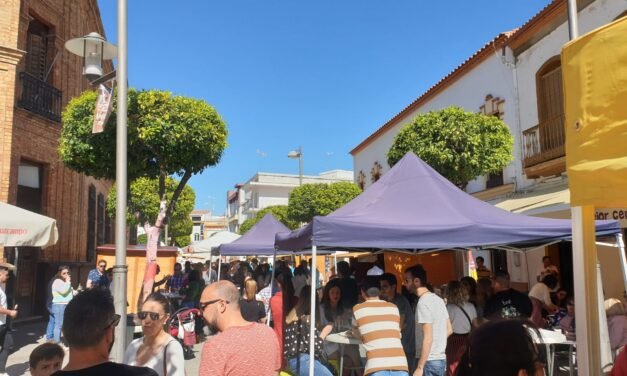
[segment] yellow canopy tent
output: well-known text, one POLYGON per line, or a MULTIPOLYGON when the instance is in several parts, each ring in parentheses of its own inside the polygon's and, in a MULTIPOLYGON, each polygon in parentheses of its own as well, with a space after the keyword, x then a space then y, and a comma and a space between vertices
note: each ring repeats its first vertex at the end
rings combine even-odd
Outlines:
MULTIPOLYGON (((580 374, 599 374, 607 369, 611 362, 606 355, 607 329, 603 307, 599 304, 603 296, 601 287, 594 232, 594 207, 619 207, 627 205, 627 19, 623 18, 593 31, 565 45, 562 51, 562 66, 565 112, 566 160, 571 198, 573 225, 573 273, 578 276, 575 281, 577 328, 577 354, 580 374)), ((619 248, 625 272, 625 259, 624 248, 619 248)), ((622 237, 618 235, 618 245, 622 246, 622 237)))

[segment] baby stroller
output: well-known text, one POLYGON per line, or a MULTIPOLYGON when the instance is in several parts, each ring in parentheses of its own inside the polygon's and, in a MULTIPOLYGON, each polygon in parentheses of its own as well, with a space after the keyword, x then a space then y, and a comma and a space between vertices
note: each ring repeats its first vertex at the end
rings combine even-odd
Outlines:
POLYGON ((197 343, 196 334, 196 322, 201 316, 200 310, 195 308, 181 308, 172 314, 168 321, 167 326, 169 333, 180 342, 183 348, 184 356, 186 360, 195 358, 192 347, 197 343))

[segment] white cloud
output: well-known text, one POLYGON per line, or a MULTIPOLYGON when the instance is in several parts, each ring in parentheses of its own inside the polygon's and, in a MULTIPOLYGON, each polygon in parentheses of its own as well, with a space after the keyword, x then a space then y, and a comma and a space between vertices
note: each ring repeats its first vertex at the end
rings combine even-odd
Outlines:
POLYGON ((263 158, 267 157, 267 153, 259 149, 256 149, 256 153, 263 158))

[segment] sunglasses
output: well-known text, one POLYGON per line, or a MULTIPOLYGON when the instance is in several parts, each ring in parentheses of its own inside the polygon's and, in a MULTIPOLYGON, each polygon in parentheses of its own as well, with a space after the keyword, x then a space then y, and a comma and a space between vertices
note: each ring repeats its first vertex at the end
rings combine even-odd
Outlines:
POLYGON ((114 314, 112 318, 109 323, 105 326, 105 330, 106 329, 110 327, 115 327, 119 324, 121 317, 119 314, 114 314))
POLYGON ((99 267, 104 268, 106 267, 106 264, 100 264, 99 267))
POLYGON ((141 320, 145 320, 148 316, 152 321, 156 321, 159 320, 160 316, 157 312, 142 311, 137 313, 137 317, 141 320))
POLYGON ((226 303, 224 304, 229 304, 230 302, 226 300, 222 299, 215 299, 205 302, 201 302, 199 303, 199 307, 202 312, 210 305, 211 305, 220 301, 224 301, 226 303))

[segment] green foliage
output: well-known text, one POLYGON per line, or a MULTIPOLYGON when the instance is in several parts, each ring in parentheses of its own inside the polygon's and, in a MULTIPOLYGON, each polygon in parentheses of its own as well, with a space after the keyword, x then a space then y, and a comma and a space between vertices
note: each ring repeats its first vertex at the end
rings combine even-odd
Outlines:
POLYGON ((288 217, 292 220, 298 222, 310 222, 314 216, 323 215, 327 215, 341 207, 359 195, 361 192, 360 188, 350 182, 338 182, 330 184, 306 184, 296 188, 290 193, 288 208, 288 217))
MULTIPOLYGON (((129 182, 141 177, 157 178, 160 174, 171 175, 196 174, 201 172, 208 166, 212 166, 218 163, 226 144, 227 130, 225 124, 212 106, 201 100, 173 95, 169 92, 156 90, 128 90, 128 172, 129 182)), ((113 180, 115 176, 116 100, 113 103, 113 112, 103 132, 98 134, 91 133, 96 98, 97 94, 92 91, 86 91, 81 95, 72 99, 63 112, 63 125, 59 150, 60 156, 65 165, 74 170, 91 176, 113 180)))
POLYGON ((275 218, 286 226, 290 229, 296 229, 299 223, 288 218, 288 207, 284 205, 277 205, 275 206, 271 206, 264 208, 257 212, 255 216, 244 221, 240 227, 240 234, 244 234, 248 231, 264 217, 268 213, 272 214, 275 218))
MULTIPOLYGON (((157 179, 139 178, 130 184, 130 196, 127 219, 129 225, 142 225, 148 221, 152 221, 153 224, 158 215, 160 200, 158 192, 159 183, 157 179)), ((194 207, 195 199, 195 194, 193 189, 189 186, 185 186, 182 191, 179 197, 176 205, 168 221, 168 234, 180 248, 188 244, 193 227, 190 214, 194 207), (183 240, 186 235, 187 243, 183 240)), ((175 190, 179 186, 179 181, 169 177, 165 181, 166 195, 166 200, 171 200, 175 190)), ((107 210, 110 216, 114 219, 116 210, 116 190, 112 188, 107 205, 107 210)))
POLYGON ((147 234, 142 234, 137 236, 137 244, 147 244, 147 234))
MULTIPOLYGON (((140 224, 149 219, 154 223, 158 214, 160 196, 164 194, 159 188, 158 179, 167 180, 168 203, 166 214, 175 230, 171 237, 177 238, 187 231, 191 232, 191 222, 187 223, 187 219, 178 215, 194 202, 182 197, 176 214, 174 209, 180 196, 193 195, 193 191, 183 189, 192 175, 202 172, 206 167, 218 164, 226 144, 227 130, 225 124, 213 107, 201 100, 172 95, 168 92, 155 90, 128 90, 128 179, 131 186, 128 197, 129 213, 138 214, 140 224), (175 174, 181 178, 173 187, 174 180, 166 177, 175 174)), ((87 91, 70 101, 63 113, 63 125, 59 149, 60 156, 65 165, 74 170, 94 177, 113 180, 115 176, 116 101, 114 96, 113 112, 103 132, 98 134, 91 133, 96 98, 97 94, 92 91, 87 91)), ((115 204, 115 195, 113 191, 108 202, 115 204)), ((138 223, 132 215, 129 224, 138 223)), ((184 217, 188 216, 190 209, 184 217)))
POLYGON ((388 152, 388 163, 391 167, 400 160, 408 151, 412 151, 433 168, 460 188, 464 188, 472 180, 479 176, 499 172, 510 163, 513 157, 513 138, 506 124, 494 116, 488 116, 471 112, 455 107, 450 107, 439 111, 433 111, 419 115, 410 123, 404 126, 396 137, 392 146, 388 152))

